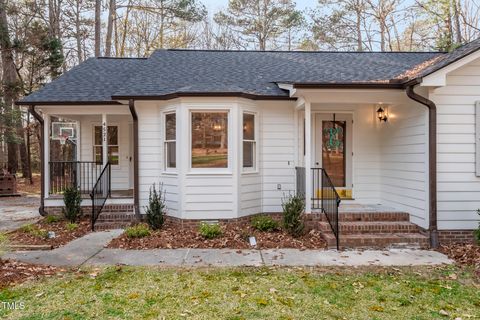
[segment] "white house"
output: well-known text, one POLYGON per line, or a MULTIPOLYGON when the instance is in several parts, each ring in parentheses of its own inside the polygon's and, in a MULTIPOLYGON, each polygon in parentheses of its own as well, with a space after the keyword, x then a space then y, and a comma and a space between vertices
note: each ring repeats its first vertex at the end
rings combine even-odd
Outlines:
MULTIPOLYGON (((296 192, 305 194, 306 214, 324 211, 335 215, 336 205, 331 204, 336 192, 341 199, 340 215, 356 208, 407 213, 410 221, 430 236, 433 246, 441 240, 470 238, 479 221, 476 211, 480 206, 480 95, 480 41, 474 41, 451 53, 433 52, 269 52, 245 51, 157 50, 148 59, 91 58, 17 103, 27 105, 43 126, 43 182, 41 215, 63 206, 61 195, 65 187, 75 184, 88 196, 96 186, 93 210, 96 216, 109 206, 123 212, 133 210, 137 216, 143 212, 153 183, 163 183, 170 216, 180 219, 201 220, 235 219, 253 214, 281 212, 282 196, 296 192)), ((91 211, 92 201, 86 199, 83 203, 91 211)))

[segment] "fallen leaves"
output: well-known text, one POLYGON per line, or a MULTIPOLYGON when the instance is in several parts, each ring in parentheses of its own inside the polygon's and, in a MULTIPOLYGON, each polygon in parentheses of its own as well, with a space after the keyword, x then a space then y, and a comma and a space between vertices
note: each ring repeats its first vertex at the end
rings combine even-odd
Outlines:
POLYGON ((42 276, 52 276, 65 271, 64 269, 59 269, 55 267, 51 266, 40 265, 36 265, 24 263, 12 260, 0 260, 0 288, 2 288, 13 284, 22 282, 26 280, 38 278, 42 276))

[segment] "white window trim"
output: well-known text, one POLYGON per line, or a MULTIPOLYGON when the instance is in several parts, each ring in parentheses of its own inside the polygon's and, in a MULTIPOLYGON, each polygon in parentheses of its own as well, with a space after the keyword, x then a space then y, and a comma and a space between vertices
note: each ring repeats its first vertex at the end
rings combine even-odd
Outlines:
MULTIPOLYGON (((107 123, 107 133, 108 131, 108 127, 117 127, 117 145, 109 145, 107 140, 107 155, 108 153, 108 147, 111 146, 117 146, 118 148, 119 159, 118 164, 111 164, 113 170, 114 169, 120 169, 121 167, 121 159, 122 161, 121 152, 120 135, 121 129, 119 124, 115 122, 109 123, 111 122, 107 123)), ((102 124, 101 123, 95 122, 96 123, 92 123, 92 129, 91 127, 92 137, 92 161, 95 161, 95 147, 100 146, 98 147, 103 147, 103 145, 96 145, 95 142, 95 127, 100 126, 101 128, 102 124)))
POLYGON ((178 147, 179 149, 178 140, 178 130, 179 118, 176 109, 170 109, 162 112, 162 122, 163 124, 162 128, 163 148, 163 173, 168 174, 177 174, 179 165, 178 158, 178 147), (175 119, 176 123, 175 130, 175 140, 166 140, 166 116, 170 114, 175 114, 175 119), (168 161, 167 160, 167 142, 175 142, 176 144, 175 152, 176 152, 175 158, 176 168, 169 168, 167 165, 168 161))
POLYGON ((233 139, 233 123, 232 116, 233 112, 231 107, 223 106, 221 107, 213 105, 208 107, 202 106, 203 107, 188 106, 188 129, 189 127, 188 138, 189 143, 188 146, 188 170, 187 175, 201 175, 206 174, 229 175, 233 175, 232 165, 233 159, 232 155, 233 151, 232 147, 233 139), (227 133, 228 137, 227 160, 227 168, 193 168, 192 165, 192 113, 227 113, 227 133))
POLYGON ((259 158, 258 153, 258 136, 259 132, 258 123, 258 112, 251 111, 247 109, 242 109, 240 116, 240 131, 241 129, 240 138, 240 161, 239 165, 241 166, 241 170, 242 174, 249 174, 258 173, 259 162, 258 159, 259 158), (243 114, 249 114, 254 116, 254 140, 243 140, 243 114), (250 142, 254 142, 254 152, 253 167, 243 167, 243 141, 250 142))

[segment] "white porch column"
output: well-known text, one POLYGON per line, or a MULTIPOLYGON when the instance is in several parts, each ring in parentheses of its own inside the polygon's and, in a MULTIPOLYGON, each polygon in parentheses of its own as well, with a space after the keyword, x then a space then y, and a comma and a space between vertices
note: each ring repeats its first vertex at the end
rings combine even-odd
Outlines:
POLYGON ((44 113, 44 160, 44 176, 45 174, 44 181, 44 197, 47 198, 49 197, 50 185, 50 170, 49 172, 50 166, 50 134, 51 118, 49 114, 44 113))
POLYGON ((304 160, 305 166, 305 211, 307 213, 311 213, 312 201, 311 203, 312 195, 312 181, 311 158, 312 152, 311 148, 312 144, 311 131, 311 103, 305 100, 305 162, 304 160))
POLYGON ((108 129, 107 118, 107 114, 103 113, 105 114, 102 114, 102 151, 103 149, 102 156, 102 166, 105 167, 108 161, 108 129))

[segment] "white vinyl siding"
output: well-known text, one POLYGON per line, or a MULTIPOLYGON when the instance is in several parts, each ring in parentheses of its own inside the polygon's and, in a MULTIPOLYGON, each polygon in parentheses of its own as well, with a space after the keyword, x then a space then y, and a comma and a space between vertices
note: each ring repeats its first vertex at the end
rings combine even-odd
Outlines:
POLYGON ((438 143, 437 158, 438 164, 437 168, 438 190, 438 229, 475 229, 478 225, 478 216, 475 211, 480 207, 480 178, 476 174, 476 150, 475 128, 476 122, 475 105, 476 101, 480 101, 480 60, 476 60, 458 69, 447 75, 447 85, 431 91, 429 98, 437 104, 437 135, 438 143))

